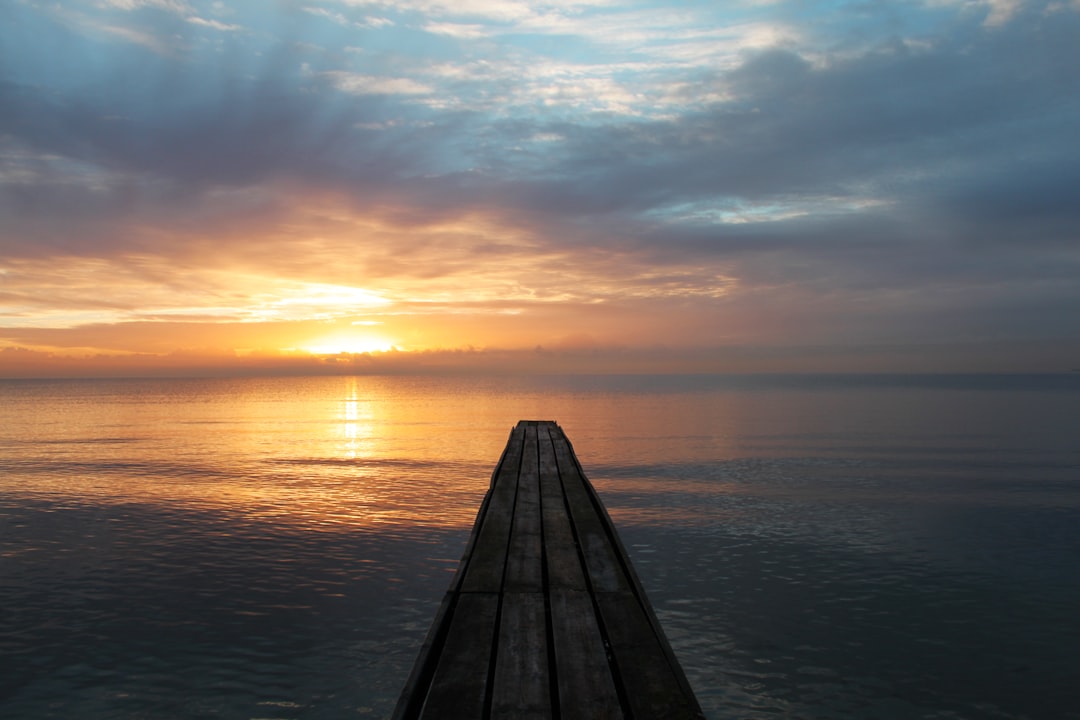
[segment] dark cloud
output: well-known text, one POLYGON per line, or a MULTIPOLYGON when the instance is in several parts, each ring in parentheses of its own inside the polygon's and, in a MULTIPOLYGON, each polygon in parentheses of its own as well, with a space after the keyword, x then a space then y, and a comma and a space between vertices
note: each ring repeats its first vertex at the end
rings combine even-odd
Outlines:
POLYGON ((637 124, 580 131, 567 145, 563 162, 567 179, 584 175, 599 205, 606 208, 607 187, 628 203, 674 201, 722 195, 756 198, 878 191, 895 197, 918 196, 922 188, 936 192, 935 184, 1015 174, 1015 189, 1023 193, 1029 181, 1017 172, 1033 159, 1054 157, 1062 168, 1073 167, 1077 149, 1072 129, 1080 116, 1080 72, 1080 46, 1064 41, 1069 31, 1080 35, 1080 23, 1073 14, 971 36, 941 37, 926 49, 882 47, 852 57, 824 58, 820 68, 789 50, 770 50, 752 55, 737 69, 715 77, 702 91, 720 88, 732 99, 669 123, 637 124))

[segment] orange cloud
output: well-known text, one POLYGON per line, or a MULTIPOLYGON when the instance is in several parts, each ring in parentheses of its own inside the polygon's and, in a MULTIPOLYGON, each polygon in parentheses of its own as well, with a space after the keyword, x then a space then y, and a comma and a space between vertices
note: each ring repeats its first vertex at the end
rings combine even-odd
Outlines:
POLYGON ((585 235, 553 244, 548 238, 558 227, 500 212, 471 209, 409 219, 403 207, 357 208, 349 197, 286 187, 262 199, 267 211, 262 217, 242 214, 209 225, 118 225, 117 232, 130 234, 111 252, 14 257, 4 261, 0 306, 0 345, 28 347, 59 354, 167 354, 195 349, 212 354, 402 350, 416 351, 478 347, 512 349, 576 344, 567 338, 588 337, 595 346, 638 346, 722 339, 729 331, 706 315, 737 290, 737 283, 715 268, 672 263, 656 268, 639 252, 598 247, 585 235))

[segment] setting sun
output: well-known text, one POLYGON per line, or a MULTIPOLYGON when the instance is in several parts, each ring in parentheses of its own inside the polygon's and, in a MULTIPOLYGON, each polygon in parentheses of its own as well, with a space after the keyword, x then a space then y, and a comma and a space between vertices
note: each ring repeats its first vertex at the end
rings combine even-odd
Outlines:
POLYGON ((393 349, 395 344, 383 337, 371 335, 361 335, 353 336, 344 334, 323 337, 301 348, 314 355, 334 355, 343 353, 356 354, 379 352, 387 352, 393 349))

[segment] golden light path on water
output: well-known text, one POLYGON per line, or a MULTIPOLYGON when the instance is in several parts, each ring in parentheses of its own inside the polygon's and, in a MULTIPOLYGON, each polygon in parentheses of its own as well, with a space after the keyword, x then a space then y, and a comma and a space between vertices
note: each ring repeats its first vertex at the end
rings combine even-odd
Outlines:
MULTIPOLYGON (((61 382, 49 386, 63 412, 34 422, 36 405, 9 392, 5 415, 23 420, 12 425, 20 443, 46 442, 48 459, 36 458, 32 470, 0 480, 0 490, 29 497, 68 498, 76 504, 136 504, 216 512, 236 522, 273 524, 314 531, 358 529, 411 533, 424 528, 470 528, 510 429, 519 419, 554 419, 566 429, 586 472, 608 502, 616 522, 667 522, 690 526, 710 519, 703 507, 644 501, 660 492, 716 496, 729 486, 738 491, 739 458, 830 452, 821 439, 837 432, 857 439, 876 412, 873 404, 848 405, 844 397, 805 393, 784 395, 781 420, 777 396, 734 390, 714 395, 712 402, 674 402, 667 393, 579 391, 572 382, 497 378, 328 377, 310 378, 61 382), (677 475, 656 484, 655 467, 725 462, 730 477, 677 475), (821 434, 785 433, 817 422, 821 434), (823 401, 832 406, 820 421, 823 401)), ((783 484, 776 492, 804 492, 783 484)), ((626 378, 619 387, 633 388, 634 378, 626 378)))
POLYGON ((433 421, 421 403, 402 402, 382 382, 332 378, 312 381, 291 381, 284 391, 271 381, 145 383, 138 402, 99 405, 92 396, 66 398, 63 422, 36 428, 50 437, 50 469, 4 482, 6 490, 37 496, 66 496, 81 504, 147 504, 225 513, 239 522, 270 522, 311 530, 391 526, 458 526, 472 522, 478 494, 482 494, 504 438, 501 433, 490 437, 445 427, 433 432, 433 421))
MULTIPOLYGON (((595 393, 584 396, 568 388, 553 394, 514 379, 331 377, 276 379, 103 381, 95 385, 59 383, 74 393, 56 400, 64 407, 63 422, 24 428, 28 441, 46 439, 51 450, 49 461, 32 474, 18 475, 3 483, 5 491, 34 496, 66 496, 78 504, 137 504, 215 512, 242 523, 268 522, 313 531, 334 531, 348 528, 413 532, 422 527, 470 528, 511 427, 520 419, 556 419, 566 428, 588 473, 594 464, 630 464, 676 457, 683 461, 733 452, 715 432, 724 415, 738 408, 712 407, 705 419, 646 393, 636 397, 632 415, 618 411, 628 401, 595 393), (97 400, 119 389, 135 399, 119 403, 97 400), (713 429, 698 436, 685 431, 698 423, 713 429), (657 421, 671 428, 670 436, 653 434, 657 421)), ((15 416, 32 417, 33 408, 10 407, 15 416)), ((635 493, 633 478, 624 478, 622 487, 635 493)))

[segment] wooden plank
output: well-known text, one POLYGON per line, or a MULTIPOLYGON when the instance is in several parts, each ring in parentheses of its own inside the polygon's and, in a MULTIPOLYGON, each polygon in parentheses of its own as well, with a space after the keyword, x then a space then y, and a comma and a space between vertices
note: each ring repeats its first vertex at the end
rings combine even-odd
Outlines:
POLYGON ((488 681, 494 638, 499 599, 498 594, 478 593, 461 593, 451 617, 449 631, 420 717, 435 720, 445 720, 449 718, 483 718, 488 691, 488 681))
POLYGON ((631 714, 636 718, 654 718, 658 720, 695 720, 704 717, 692 693, 688 696, 680 679, 682 668, 672 667, 665 649, 666 642, 658 637, 645 611, 633 593, 603 593, 596 596, 613 659, 623 685, 631 714))
POLYGON ((492 717, 516 718, 541 720, 552 717, 551 693, 544 594, 540 593, 524 593, 508 592, 503 596, 492 698, 492 717))
POLYGON ((579 547, 584 559, 592 589, 596 592, 623 592, 631 588, 622 568, 608 534, 606 526, 606 517, 599 514, 592 497, 586 488, 584 476, 579 470, 565 436, 560 432, 554 436, 554 446, 557 462, 579 547))
POLYGON ((517 480, 517 491, 503 591, 508 592, 543 592, 543 576, 539 472, 537 449, 537 428, 535 424, 526 425, 520 470, 517 480))
POLYGON ((525 428, 519 424, 511 434, 502 465, 489 492, 489 499, 484 517, 477 521, 481 523, 475 547, 469 559, 461 589, 468 592, 501 592, 502 584, 517 487, 517 479, 520 468, 525 428))
POLYGON ((561 432, 556 425, 539 427, 538 441, 541 488, 542 522, 549 589, 587 590, 577 544, 574 538, 558 468, 552 436, 561 432))
POLYGON ((636 597, 648 621, 684 696, 695 713, 692 717, 704 717, 702 712, 692 689, 652 607, 645 590, 614 525, 595 489, 588 481, 573 450, 573 445, 563 433, 569 452, 569 456, 579 471, 584 480, 583 485, 593 500, 597 513, 608 530, 609 539, 616 554, 621 560, 621 565, 630 586, 630 590, 636 597))
POLYGON ((560 716, 564 720, 618 720, 624 717, 606 653, 604 642, 594 612, 592 600, 588 593, 580 590, 551 590, 550 597, 554 652, 556 661, 560 716))
POLYGON ((415 720, 419 717, 478 720, 491 717, 574 720, 587 718, 700 720, 703 716, 600 498, 587 480, 564 432, 552 421, 520 421, 512 432, 477 517, 466 554, 438 614, 393 716, 397 720, 415 720))

